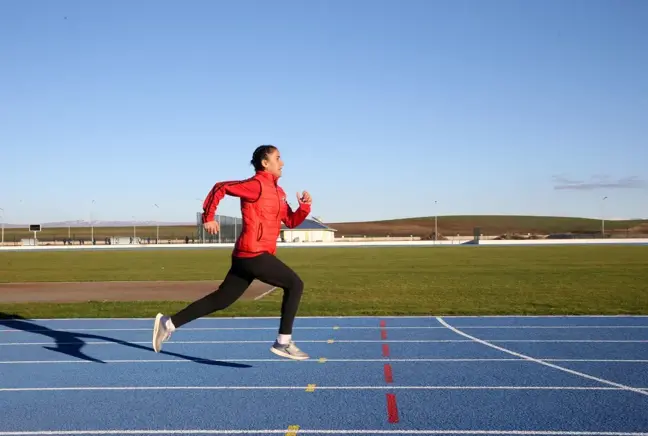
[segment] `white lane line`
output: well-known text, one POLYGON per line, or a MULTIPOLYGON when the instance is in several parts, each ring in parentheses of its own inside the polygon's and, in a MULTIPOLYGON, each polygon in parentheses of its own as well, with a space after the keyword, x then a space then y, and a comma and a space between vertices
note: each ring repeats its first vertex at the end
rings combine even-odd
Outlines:
POLYGON ((272 288, 265 292, 254 298, 254 300, 258 300, 263 298, 264 297, 268 295, 277 289, 277 287, 272 287, 272 288))
MULTIPOLYGON (((583 315, 575 315, 565 314, 563 315, 445 315, 444 318, 463 319, 513 319, 517 320, 524 319, 554 319, 558 318, 575 319, 639 319, 648 318, 648 315, 632 314, 615 314, 605 315, 601 314, 583 315)), ((380 319, 384 318, 391 319, 422 319, 433 320, 437 317, 433 315, 365 315, 343 316, 322 315, 318 316, 299 316, 298 319, 312 319, 321 320, 330 319, 355 320, 380 319)), ((30 318, 31 321, 119 321, 152 322, 155 318, 140 317, 134 318, 114 317, 116 318, 94 317, 80 317, 78 318, 30 318)), ((202 318, 208 321, 255 320, 279 320, 280 316, 213 316, 202 318)))
MULTIPOLYGON (((59 345, 78 345, 83 342, 83 345, 125 345, 121 341, 128 342, 129 344, 144 345, 150 344, 150 341, 127 341, 116 337, 114 342, 109 339, 98 341, 55 342, 56 341, 44 342, 0 342, 0 346, 36 346, 59 345)), ((458 339, 418 340, 403 340, 399 339, 385 340, 353 340, 323 339, 321 340, 300 340, 300 342, 309 343, 383 343, 387 342, 392 343, 473 343, 475 342, 469 339, 462 340, 458 339)), ((495 343, 505 343, 509 342, 516 343, 648 343, 648 340, 566 340, 558 339, 554 340, 550 339, 544 340, 493 340, 483 339, 495 343)), ((179 344, 267 344, 269 340, 189 340, 187 341, 174 341, 169 343, 170 345, 179 344)))
POLYGON ((335 435, 346 434, 360 434, 377 435, 381 434, 434 435, 475 435, 498 436, 588 436, 648 436, 648 432, 619 432, 597 431, 569 431, 517 430, 463 430, 441 429, 418 430, 396 429, 385 430, 325 429, 304 429, 300 428, 295 430, 279 429, 261 429, 257 430, 243 429, 201 429, 153 430, 149 429, 135 430, 70 430, 16 431, 1 431, 0 436, 56 436, 73 435, 77 436, 84 435, 208 435, 258 434, 280 434, 284 435, 289 433, 302 434, 331 434, 335 435))
MULTIPOLYGON (((526 325, 515 326, 472 326, 462 327, 464 330, 473 329, 567 329, 648 329, 648 325, 642 326, 635 325, 587 326, 558 326, 526 325)), ((46 328, 38 328, 39 326, 34 325, 35 329, 18 329, 12 328, 4 329, 0 329, 0 332, 39 332, 55 330, 61 332, 69 331, 74 332, 99 331, 151 331, 153 328, 46 328)), ((265 330, 276 331, 277 326, 270 326, 266 327, 192 327, 182 328, 182 331, 200 331, 265 330)), ((376 330, 380 328, 379 326, 353 326, 331 325, 328 326, 294 327, 294 330, 376 330)), ((390 326, 390 330, 412 330, 445 329, 442 326, 390 326)), ((9 324, 10 320, 2 320, 0 323, 9 324)))
MULTIPOLYGON (((10 388, 0 388, 0 392, 5 392, 78 391, 129 391, 170 390, 203 390, 207 391, 214 390, 305 390, 309 386, 301 386, 90 386, 40 387, 10 388)), ((317 386, 314 390, 388 390, 392 389, 403 390, 529 390, 586 391, 619 391, 625 389, 613 387, 564 386, 458 386, 454 385, 444 386, 397 386, 393 385, 387 386, 360 386, 346 385, 344 386, 317 386)), ((636 389, 648 390, 648 388, 642 387, 636 389)))
MULTIPOLYGON (((105 363, 125 364, 156 363, 208 363, 214 361, 226 363, 253 362, 262 362, 286 364, 313 363, 317 364, 334 362, 336 363, 379 362, 383 364, 387 362, 426 363, 465 362, 503 362, 520 364, 528 364, 532 361, 516 358, 400 358, 382 358, 376 359, 368 358, 346 359, 324 358, 320 359, 315 358, 299 362, 285 359, 244 359, 233 359, 225 356, 220 359, 217 355, 210 358, 172 359, 113 359, 101 360, 105 363)), ((81 359, 73 360, 12 360, 0 361, 0 364, 69 364, 79 364, 96 363, 81 359)), ((542 359, 546 362, 594 362, 617 363, 648 363, 648 359, 542 359)))
POLYGON ((466 337, 484 345, 526 360, 550 367, 565 372, 612 386, 624 389, 644 395, 648 396, 648 392, 608 380, 604 379, 556 365, 543 360, 538 359, 501 347, 467 334, 460 330, 452 326, 440 317, 437 317, 438 321, 447 328, 460 335, 466 337))
MULTIPOLYGON (((346 363, 369 362, 379 362, 383 364, 388 361, 391 362, 447 362, 470 361, 517 362, 517 364, 522 361, 519 359, 502 358, 496 359, 418 359, 414 358, 408 359, 391 359, 387 358, 375 359, 334 359, 326 358, 323 362, 318 359, 311 359, 299 362, 285 359, 252 359, 239 359, 225 358, 222 362, 227 363, 252 362, 266 362, 273 363, 294 364, 342 362, 346 363)), ((218 356, 213 356, 209 359, 195 357, 191 360, 187 359, 115 359, 101 360, 105 363, 186 363, 219 361, 218 356)), ((75 359, 73 360, 14 360, 0 361, 0 364, 57 364, 80 363, 96 363, 81 359, 75 359)))
MULTIPOLYGON (((36 328, 32 329, 1 329, 0 332, 16 332, 35 333, 52 331, 61 332, 79 332, 102 331, 152 331, 152 328, 58 328, 54 329, 44 328, 36 328)), ((181 331, 271 331, 276 332, 277 326, 273 327, 183 327, 181 331)), ((380 327, 356 326, 348 327, 331 325, 324 327, 294 327, 293 330, 376 330, 380 327)), ((413 326, 409 327, 392 327, 396 329, 443 329, 443 327, 435 326, 413 326)))
POLYGON ((648 359, 548 359, 544 358, 543 361, 550 362, 595 362, 616 363, 648 363, 648 359))

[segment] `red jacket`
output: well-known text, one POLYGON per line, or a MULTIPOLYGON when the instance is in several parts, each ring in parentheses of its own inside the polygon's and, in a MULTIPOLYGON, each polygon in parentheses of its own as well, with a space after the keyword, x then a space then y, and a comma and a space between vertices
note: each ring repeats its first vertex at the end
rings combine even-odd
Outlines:
POLYGON ((303 222, 310 212, 310 204, 301 204, 297 210, 293 211, 287 202, 285 193, 278 183, 278 179, 270 173, 263 171, 258 171, 253 177, 240 181, 229 181, 216 183, 204 201, 203 208, 203 223, 213 221, 218 203, 227 195, 240 198, 243 224, 241 233, 237 240, 233 255, 239 257, 253 257, 266 252, 274 255, 276 251, 277 239, 280 234, 282 221, 289 228, 294 228, 303 222))

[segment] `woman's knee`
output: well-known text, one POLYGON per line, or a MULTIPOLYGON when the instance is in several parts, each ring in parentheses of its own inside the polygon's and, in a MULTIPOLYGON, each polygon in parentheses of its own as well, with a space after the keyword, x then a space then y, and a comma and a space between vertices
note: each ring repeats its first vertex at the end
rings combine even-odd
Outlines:
POLYGON ((290 288, 296 292, 300 293, 302 292, 304 287, 304 283, 303 281, 298 274, 294 273, 292 279, 290 288))

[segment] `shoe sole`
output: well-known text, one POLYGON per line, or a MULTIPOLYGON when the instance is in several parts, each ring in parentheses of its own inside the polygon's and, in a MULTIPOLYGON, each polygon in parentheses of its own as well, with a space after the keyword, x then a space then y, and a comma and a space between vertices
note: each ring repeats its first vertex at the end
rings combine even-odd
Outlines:
POLYGON ((270 351, 279 356, 294 360, 300 360, 300 361, 309 359, 309 356, 302 357, 290 355, 291 354, 284 353, 271 346, 270 351))
POLYGON ((160 348, 156 347, 156 340, 158 336, 161 323, 162 314, 157 314, 155 319, 154 326, 152 343, 154 351, 158 354, 161 350, 161 341, 160 344, 160 348))

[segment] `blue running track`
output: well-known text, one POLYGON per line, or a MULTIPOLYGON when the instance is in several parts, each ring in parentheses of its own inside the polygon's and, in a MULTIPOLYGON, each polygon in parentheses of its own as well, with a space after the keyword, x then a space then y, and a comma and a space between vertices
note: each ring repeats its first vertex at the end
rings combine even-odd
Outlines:
POLYGON ((161 353, 155 354, 151 349, 152 319, 0 320, 0 435, 73 435, 312 434, 561 435, 648 435, 648 317, 592 317, 345 317, 297 318, 294 333, 295 343, 311 355, 311 360, 300 362, 281 359, 268 351, 277 333, 277 318, 201 318, 176 331, 161 353))

